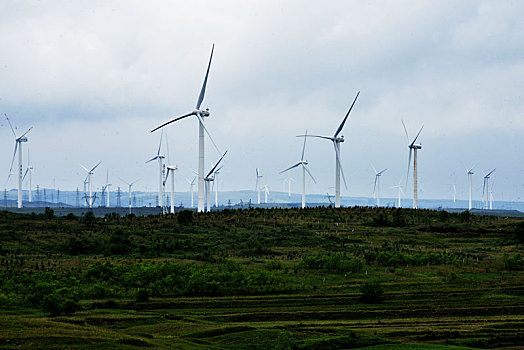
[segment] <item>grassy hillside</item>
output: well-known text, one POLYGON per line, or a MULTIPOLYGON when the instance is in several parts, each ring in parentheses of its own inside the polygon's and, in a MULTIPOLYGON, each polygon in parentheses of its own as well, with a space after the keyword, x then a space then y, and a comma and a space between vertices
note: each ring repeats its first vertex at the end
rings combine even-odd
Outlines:
POLYGON ((329 208, 228 210, 199 214, 186 211, 175 215, 143 217, 108 215, 104 218, 68 216, 57 218, 50 209, 43 215, 28 215, 0 212, 0 348, 172 347, 177 348, 288 348, 311 349, 347 348, 396 349, 405 348, 438 349, 452 344, 455 348, 520 346, 524 337, 524 261, 523 256, 524 220, 489 217, 424 210, 355 207, 340 209, 329 208))

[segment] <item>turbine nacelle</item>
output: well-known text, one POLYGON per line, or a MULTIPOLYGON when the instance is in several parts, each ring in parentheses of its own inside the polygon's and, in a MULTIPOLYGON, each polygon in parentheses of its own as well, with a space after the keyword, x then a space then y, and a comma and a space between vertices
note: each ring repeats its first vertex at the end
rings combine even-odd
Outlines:
POLYGON ((16 141, 19 142, 26 142, 28 141, 27 137, 24 136, 24 137, 17 138, 16 141))

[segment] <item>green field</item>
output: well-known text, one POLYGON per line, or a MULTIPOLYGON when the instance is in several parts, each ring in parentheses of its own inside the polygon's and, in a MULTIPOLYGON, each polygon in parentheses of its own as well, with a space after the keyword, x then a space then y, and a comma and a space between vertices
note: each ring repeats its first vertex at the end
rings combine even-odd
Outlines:
POLYGON ((0 212, 0 348, 170 348, 194 349, 208 347, 220 349, 332 349, 336 348, 411 349, 523 348, 524 342, 524 219, 453 214, 442 211, 355 207, 340 209, 327 208, 226 210, 209 213, 181 212, 175 215, 141 217, 110 215, 100 219, 91 215, 55 217, 50 209, 41 215, 0 212))

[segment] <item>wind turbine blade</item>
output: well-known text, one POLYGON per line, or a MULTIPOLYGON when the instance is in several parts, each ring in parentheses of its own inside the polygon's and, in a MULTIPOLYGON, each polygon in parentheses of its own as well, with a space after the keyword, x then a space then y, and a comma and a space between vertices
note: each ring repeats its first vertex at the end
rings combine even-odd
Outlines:
POLYGON ((160 154, 161 147, 162 143, 163 134, 163 130, 162 128, 161 135, 161 136, 158 149, 157 154, 158 157, 160 154))
POLYGON ((29 167, 27 170, 26 168, 26 171, 23 177, 22 181, 24 181, 26 176, 29 171, 29 167))
POLYGON ((203 84, 196 107, 197 111, 200 108, 201 104, 203 101, 205 94, 206 87, 209 73, 211 63, 213 55, 214 48, 214 44, 213 44, 211 53, 207 69, 205 77, 203 84))
POLYGON ((373 195, 375 199, 375 196, 376 186, 378 178, 378 174, 376 175, 375 176, 374 184, 373 195))
POLYGON ((11 129, 15 138, 17 138, 16 134, 13 127, 12 128, 12 124, 11 124, 9 119, 6 114, 7 113, 4 113, 5 117, 8 122, 11 129))
POLYGON ((306 144, 307 136, 307 130, 305 131, 304 140, 302 152, 301 161, 305 160, 304 159, 305 148, 306 144))
POLYGON ((497 168, 494 169, 487 174, 486 176, 489 177, 496 169, 497 168))
POLYGON ((370 164, 372 167, 375 173, 375 174, 379 174, 378 173, 376 169, 372 163, 370 161, 370 164))
POLYGON ((157 159, 159 157, 157 156, 156 156, 151 159, 145 162, 146 164, 152 161, 157 159))
POLYGON ((404 123, 402 119, 401 118, 401 122, 403 126, 403 128, 405 132, 408 143, 409 143, 409 138, 407 130, 404 123))
POLYGON ((20 138, 24 137, 28 132, 32 130, 33 126, 31 126, 26 132, 19 137, 20 138))
POLYGON ((89 173, 89 170, 81 164, 79 164, 85 171, 89 173))
POLYGON ((379 176, 387 170, 388 169, 385 169, 381 171, 376 175, 380 175, 379 176))
POLYGON ((129 184, 132 185, 141 180, 139 179, 141 178, 137 179, 134 181, 129 184))
POLYGON ((101 161, 99 161, 91 170, 90 172, 94 171, 101 163, 101 161))
POLYGON ((203 119, 198 112, 196 115, 204 129, 214 146, 220 155, 221 153, 221 152, 217 146, 208 130, 205 126, 203 119))
POLYGON ((484 198, 485 192, 487 179, 488 178, 484 177, 483 186, 483 193, 482 195, 484 200, 484 198))
POLYGON ((419 136, 421 132, 424 127, 424 125, 423 125, 417 134, 415 138, 411 144, 411 146, 413 146, 419 136))
POLYGON ((9 172, 11 173, 15 158, 17 150, 18 142, 15 142, 15 146, 13 155, 11 164, 9 172))
POLYGON ((157 127, 150 131, 153 132, 157 130, 160 129, 169 124, 185 118, 191 116, 195 114, 196 113, 192 112, 185 115, 178 117, 163 124, 157 127))
POLYGON ((332 140, 332 139, 333 138, 324 136, 316 135, 298 135, 295 137, 312 137, 321 138, 325 139, 332 140))
POLYGON ((311 173, 307 166, 303 165, 303 166, 305 170, 309 175, 311 177, 315 184, 317 183, 315 179, 311 173))
POLYGON ((359 91, 356 96, 354 100, 345 117, 335 133, 333 137, 336 138, 340 132, 341 132, 348 117, 358 97, 360 93, 360 91, 359 91))
POLYGON ((215 165, 207 175, 206 178, 210 176, 210 175, 214 173, 215 170, 220 163, 223 159, 227 153, 229 151, 225 151, 225 152, 218 161, 215 165))
POLYGON ((126 182, 125 180, 120 177, 119 178, 120 180, 129 186, 130 186, 130 183, 126 182))
POLYGON ((279 174, 283 173, 296 167, 297 167, 301 164, 303 163, 300 162, 298 163, 297 163, 294 165, 284 170, 279 172, 279 174))
POLYGON ((342 164, 340 156, 340 153, 337 147, 335 141, 333 141, 334 149, 335 149, 336 157, 337 161, 338 161, 342 176, 346 190, 347 190, 347 184, 345 178, 344 172, 343 171, 342 164))

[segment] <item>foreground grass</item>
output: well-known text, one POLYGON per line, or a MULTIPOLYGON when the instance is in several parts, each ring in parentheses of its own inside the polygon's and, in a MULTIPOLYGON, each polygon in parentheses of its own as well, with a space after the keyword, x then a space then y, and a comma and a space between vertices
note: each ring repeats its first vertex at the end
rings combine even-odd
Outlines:
POLYGON ((366 208, 314 208, 310 209, 228 211, 206 214, 140 217, 51 217, 0 213, 0 348, 135 348, 139 347, 176 348, 264 349, 271 348, 324 349, 337 348, 398 349, 438 349, 495 348, 521 345, 524 338, 524 279, 521 244, 524 236, 523 220, 449 214, 445 212, 366 208), (367 282, 379 284, 384 293, 375 303, 363 303, 361 288, 367 282))

